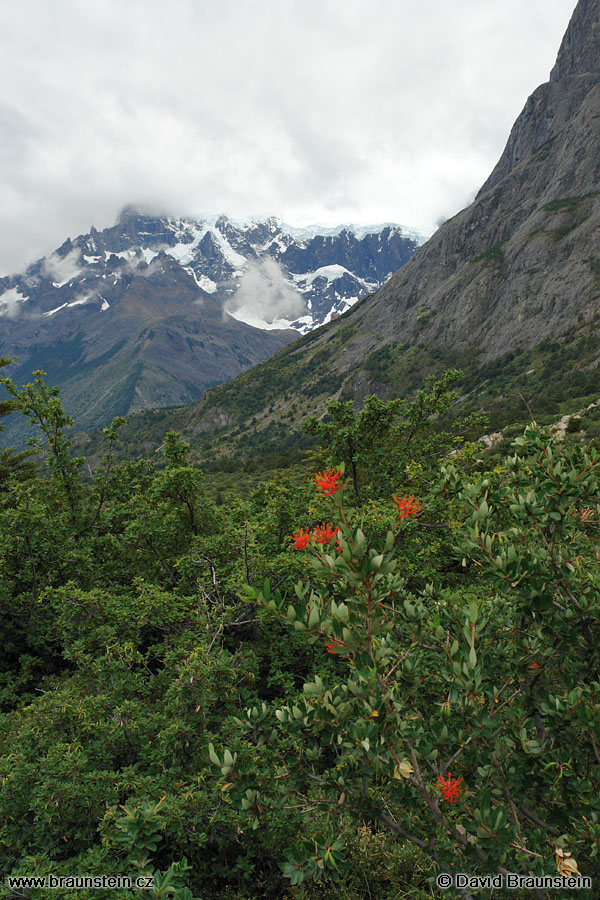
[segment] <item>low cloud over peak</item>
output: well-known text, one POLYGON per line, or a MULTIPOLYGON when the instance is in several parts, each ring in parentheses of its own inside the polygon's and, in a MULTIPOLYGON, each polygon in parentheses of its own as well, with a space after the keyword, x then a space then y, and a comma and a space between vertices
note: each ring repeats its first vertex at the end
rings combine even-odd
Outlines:
POLYGON ((192 216, 213 208, 241 218, 247 214, 276 215, 295 224, 397 221, 429 234, 439 218, 464 206, 488 175, 501 152, 510 128, 528 94, 547 77, 576 0, 507 0, 502 4, 438 0, 418 5, 402 0, 351 0, 349 4, 263 0, 259 5, 230 0, 219 3, 182 3, 185 14, 167 16, 158 0, 87 4, 64 0, 24 0, 0 5, 0 73, 11 88, 10 102, 0 106, 1 273, 14 273, 76 234, 111 224, 125 203, 192 216))
POLYGON ((271 258, 254 263, 250 263, 241 277, 239 288, 224 308, 227 313, 242 321, 257 327, 286 327, 284 320, 293 320, 303 315, 307 308, 304 300, 285 279, 277 262, 271 258))

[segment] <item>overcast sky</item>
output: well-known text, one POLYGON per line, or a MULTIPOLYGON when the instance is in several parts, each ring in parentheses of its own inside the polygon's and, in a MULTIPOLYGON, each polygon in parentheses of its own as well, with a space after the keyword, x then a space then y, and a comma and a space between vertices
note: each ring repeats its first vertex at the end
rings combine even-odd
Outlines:
POLYGON ((12 273, 58 246, 66 237, 112 225, 122 205, 132 203, 182 216, 221 211, 234 217, 276 215, 292 225, 397 222, 428 233, 467 203, 490 172, 528 95, 548 77, 576 0, 243 0, 2 0, 0 10, 0 274, 12 273))

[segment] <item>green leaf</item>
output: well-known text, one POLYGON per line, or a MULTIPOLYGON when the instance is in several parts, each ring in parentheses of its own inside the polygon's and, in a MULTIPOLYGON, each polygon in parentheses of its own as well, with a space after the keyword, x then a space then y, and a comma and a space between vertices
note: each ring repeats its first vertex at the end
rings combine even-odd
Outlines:
POLYGON ((308 628, 313 628, 319 623, 320 619, 320 611, 317 606, 313 606, 310 612, 308 620, 308 628))
POLYGON ((382 564, 384 556, 382 553, 373 557, 371 561, 371 567, 373 571, 378 571, 382 564))

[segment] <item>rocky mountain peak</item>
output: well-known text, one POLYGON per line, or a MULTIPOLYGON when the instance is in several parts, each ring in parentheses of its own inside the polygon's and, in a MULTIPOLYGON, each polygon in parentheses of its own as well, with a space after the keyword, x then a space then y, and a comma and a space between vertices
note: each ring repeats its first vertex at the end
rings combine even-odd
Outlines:
POLYGON ((566 77, 582 75, 590 73, 600 73, 600 0, 579 0, 573 14, 559 50, 556 63, 550 75, 550 82, 556 82, 566 77))
MULTIPOLYGON (((478 198, 499 185, 530 157, 564 135, 581 110, 588 105, 587 121, 592 113, 589 99, 591 93, 600 82, 600 0, 579 0, 564 37, 549 81, 539 86, 527 100, 523 110, 515 122, 500 160, 478 194, 478 198)), ((577 188, 582 194, 595 188, 597 174, 589 167, 590 184, 578 183, 577 188)))
POLYGON ((119 225, 124 224, 133 218, 141 216, 141 211, 133 204, 126 204, 120 211, 117 217, 117 224, 119 225))
POLYGON ((514 125, 501 158, 472 204, 440 227, 431 239, 367 302, 358 306, 342 324, 352 323, 356 336, 344 347, 344 364, 351 371, 343 390, 363 397, 369 375, 351 370, 375 348, 395 340, 399 346, 420 345, 487 361, 541 344, 546 337, 564 337, 572 328, 596 333, 600 310, 600 154, 600 0, 579 0, 564 38, 551 79, 534 90, 514 125), (385 335, 376 336, 381 321, 386 321, 385 335))
POLYGON ((26 272, 0 279, 0 355, 20 357, 11 375, 27 381, 32 370, 42 368, 60 389, 67 405, 85 427, 102 424, 114 416, 149 407, 176 405, 196 400, 208 386, 225 381, 276 352, 300 333, 305 333, 339 315, 377 288, 413 255, 418 243, 399 226, 369 229, 362 237, 346 231, 325 237, 316 234, 297 238, 283 231, 277 218, 240 222, 223 216, 196 219, 153 214, 136 206, 126 206, 114 226, 66 240, 55 252, 29 266, 26 272))

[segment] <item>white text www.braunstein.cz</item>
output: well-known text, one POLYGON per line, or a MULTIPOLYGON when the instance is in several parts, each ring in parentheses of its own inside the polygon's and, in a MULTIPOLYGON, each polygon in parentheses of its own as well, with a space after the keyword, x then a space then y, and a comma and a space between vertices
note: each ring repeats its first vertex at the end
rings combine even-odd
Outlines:
POLYGON ((5 885, 12 890, 37 888, 54 889, 103 889, 107 890, 116 889, 151 889, 153 885, 153 876, 101 875, 58 875, 48 874, 44 876, 7 876, 5 885))

